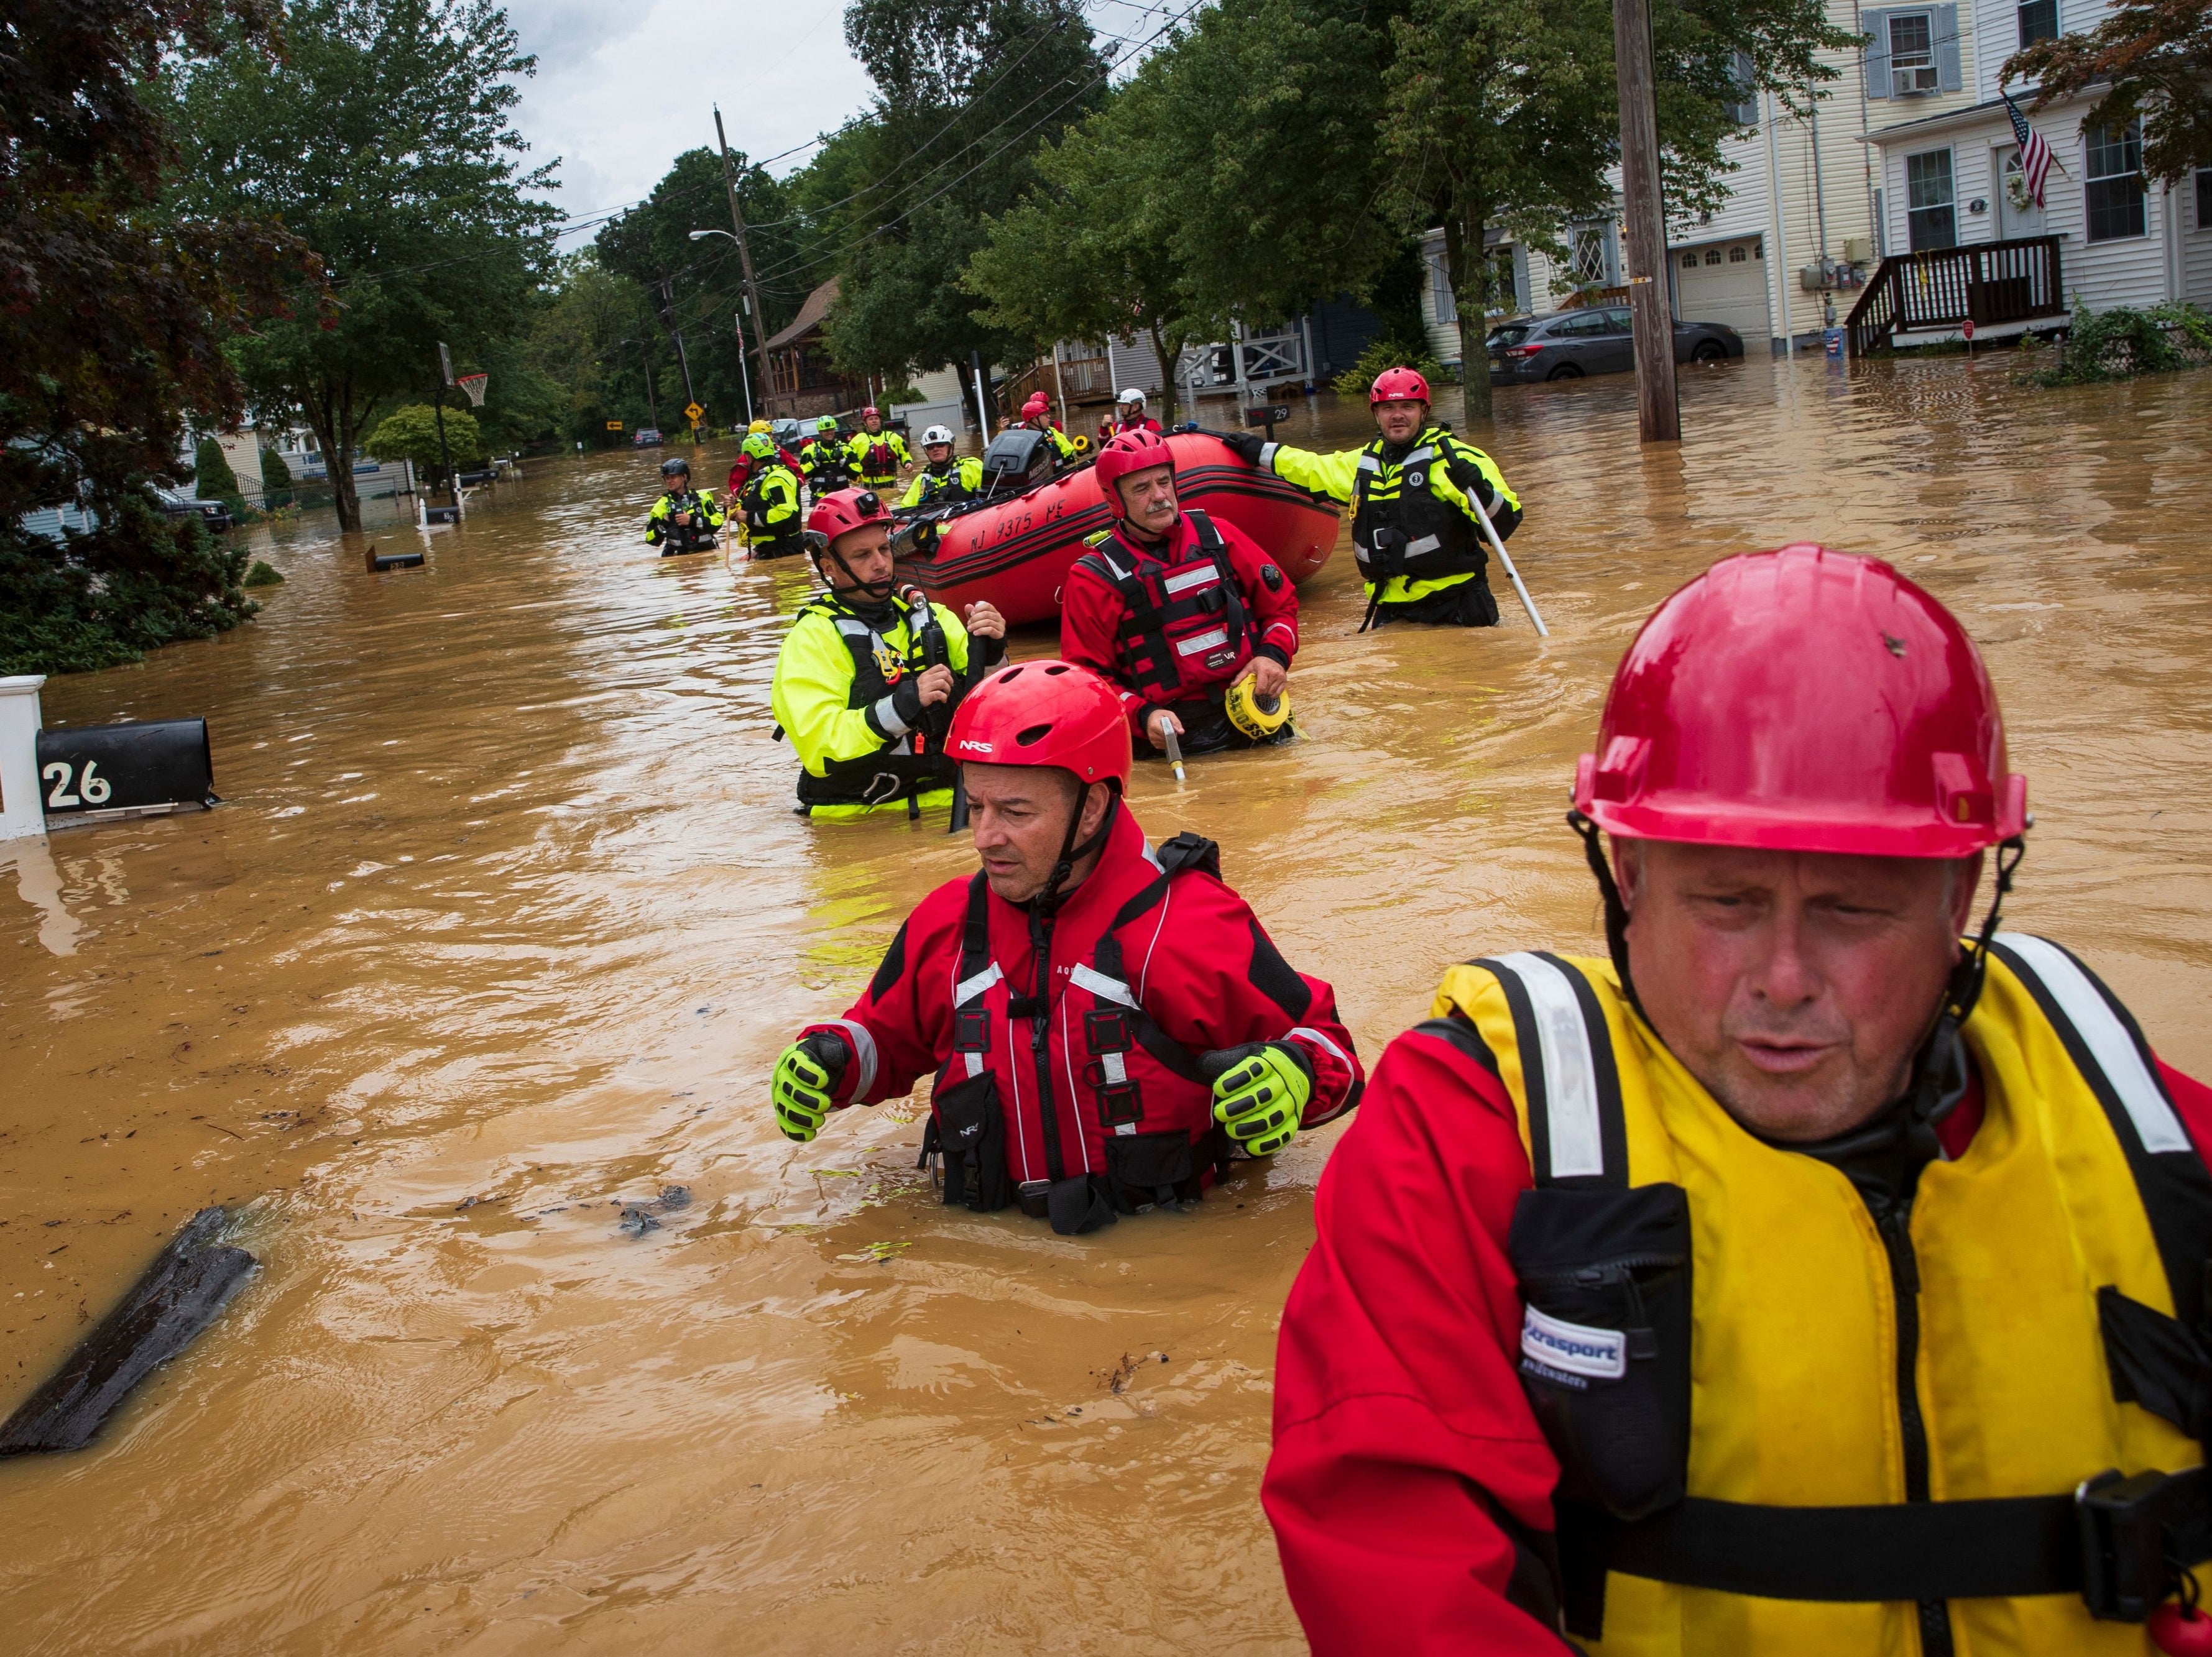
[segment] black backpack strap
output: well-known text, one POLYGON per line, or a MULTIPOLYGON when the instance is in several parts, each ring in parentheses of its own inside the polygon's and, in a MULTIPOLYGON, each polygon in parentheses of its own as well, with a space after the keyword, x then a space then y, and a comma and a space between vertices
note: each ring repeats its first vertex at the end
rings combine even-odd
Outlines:
POLYGON ((1492 974, 1504 991, 1514 1023, 1527 1102, 1535 1185, 1626 1188, 1628 1183, 1626 1133, 1620 1086, 1608 1026, 1593 986, 1577 967, 1549 952, 1522 952, 1470 962, 1492 974))
POLYGON ((1121 907, 1109 924, 1089 964, 1076 967, 1071 980, 1095 996, 1126 1008, 1131 1030, 1145 1050, 1178 1077, 1189 1081, 1202 1080, 1197 1055, 1161 1028, 1144 1007, 1127 978, 1120 930, 1163 901, 1175 877, 1194 868, 1219 877, 1218 845, 1188 830, 1163 844, 1155 854, 1161 872, 1121 907))
POLYGON ((1198 507, 1185 507, 1185 514, 1192 523, 1201 549, 1213 564, 1225 601, 1224 619, 1232 644, 1249 634, 1249 618, 1224 537, 1207 513, 1198 507))

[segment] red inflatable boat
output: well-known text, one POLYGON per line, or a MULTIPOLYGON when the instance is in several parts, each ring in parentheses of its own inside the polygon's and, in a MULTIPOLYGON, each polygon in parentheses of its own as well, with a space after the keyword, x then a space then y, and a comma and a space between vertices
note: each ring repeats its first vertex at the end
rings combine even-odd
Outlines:
MULTIPOLYGON (((1000 434, 986 455, 986 499, 915 518, 919 535, 902 538, 901 572, 957 612, 976 600, 989 600, 1012 625, 1050 620, 1060 614, 1061 583, 1090 535, 1107 527, 1109 520, 1091 466, 1051 478, 1049 457, 1033 432, 1017 430, 1000 434)), ((1294 582, 1303 582, 1321 568, 1334 547, 1340 526, 1334 507, 1243 461, 1214 436, 1180 432, 1166 439, 1176 458, 1178 498, 1238 527, 1272 555, 1294 582)))

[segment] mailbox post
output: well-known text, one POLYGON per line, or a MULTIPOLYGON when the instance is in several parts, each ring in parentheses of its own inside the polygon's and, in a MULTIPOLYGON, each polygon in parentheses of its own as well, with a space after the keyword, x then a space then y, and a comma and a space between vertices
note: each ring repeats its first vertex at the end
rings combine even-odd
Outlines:
POLYGON ((45 837, 45 822, 37 761, 37 740, 41 718, 39 692, 45 681, 44 675, 0 677, 0 841, 45 837))

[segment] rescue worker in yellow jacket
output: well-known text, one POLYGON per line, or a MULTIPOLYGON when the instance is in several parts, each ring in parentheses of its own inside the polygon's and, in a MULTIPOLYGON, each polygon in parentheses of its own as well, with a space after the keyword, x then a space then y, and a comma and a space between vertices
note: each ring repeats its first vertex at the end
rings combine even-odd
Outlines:
POLYGON ((688 461, 678 456, 664 460, 661 468, 665 492, 649 511, 646 535, 647 544, 659 547, 664 556, 714 549, 717 532, 725 524, 725 514, 711 489, 693 490, 688 461))
POLYGON ((924 464, 911 482, 899 505, 907 508, 956 504, 981 495, 982 486, 982 463, 979 457, 969 456, 954 461, 954 435, 948 427, 939 424, 927 428, 922 437, 924 464))
POLYGON ((1475 514, 1486 515, 1504 541, 1522 518, 1519 501, 1492 458, 1430 420, 1430 390, 1424 377, 1411 368, 1397 367, 1378 376, 1370 387, 1370 404, 1380 434, 1363 449, 1322 455, 1239 431, 1222 440, 1247 460, 1312 492, 1353 505, 1352 549, 1370 599, 1363 627, 1385 621, 1409 621, 1480 627, 1496 625, 1499 610, 1486 579, 1487 546, 1475 514))
POLYGON ((836 491, 850 486, 849 472, 846 463, 845 445, 836 417, 824 416, 817 421, 814 433, 796 453, 812 502, 817 503, 836 491))
POLYGON ((798 780, 799 810, 816 819, 848 819, 889 809, 916 816, 923 807, 950 806, 956 772, 943 753, 946 730, 965 689, 1004 656, 1004 617, 987 601, 970 604, 963 618, 898 582, 890 537, 894 519, 873 492, 846 489, 818 503, 808 515, 807 543, 826 591, 801 608, 779 652, 771 695, 780 735, 788 737, 804 767, 798 780))
POLYGON ((1031 393, 1022 408, 1022 424, 1042 433, 1053 447, 1056 465, 1071 465, 1080 458, 1081 450, 1051 418, 1049 401, 1042 391, 1031 393))
POLYGON ((2212 1429, 2210 1089, 2160 1063, 2121 1001, 2063 946, 1997 926, 2030 819, 1989 677, 1970 638, 1944 606, 1881 562, 1800 545, 1723 560, 1662 604, 1627 651, 1573 784, 1571 816, 1603 901, 1610 960, 1504 950, 1448 971, 1426 1021, 1393 1043, 1318 1187, 1316 1238, 1280 1328, 1273 1453, 1262 1489, 1294 1602, 1316 1654, 1632 1652, 1641 1657, 2034 1657, 2212 1649, 2193 1575, 2212 1554, 2204 1437, 2212 1429))
POLYGON ((889 494, 896 484, 900 469, 912 463, 912 456, 900 434, 885 429, 880 410, 872 405, 861 410, 861 427, 845 445, 845 464, 853 487, 880 494, 889 494))
POLYGON ((802 549, 799 479, 786 463, 772 435, 755 432, 744 440, 743 452, 751 463, 751 470, 738 501, 750 555, 757 560, 796 554, 802 549))

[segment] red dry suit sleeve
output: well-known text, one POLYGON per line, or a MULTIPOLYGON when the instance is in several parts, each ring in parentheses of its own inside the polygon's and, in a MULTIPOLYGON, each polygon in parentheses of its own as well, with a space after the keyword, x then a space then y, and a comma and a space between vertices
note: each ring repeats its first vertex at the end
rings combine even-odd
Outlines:
POLYGON ((1279 1337, 1273 1449, 1261 1490, 1292 1601, 1316 1654, 1561 1654, 1568 1646, 1505 1597, 1517 1557, 1512 1530, 1548 1532, 1558 1466, 1531 1413, 1516 1370, 1523 1308, 1505 1246, 1514 1205, 1532 1179, 1509 1096, 1495 1076, 1437 1038, 1411 1032, 1394 1041, 1322 1177, 1316 1202, 1316 1240, 1291 1293, 1279 1337))
POLYGON ((1128 719, 1134 741, 1145 742, 1144 719, 1153 704, 1125 684, 1119 665, 1115 634, 1125 608, 1120 595, 1105 579, 1079 563, 1069 570, 1063 586, 1060 659, 1091 669, 1114 689, 1128 719))
POLYGON ((947 883, 922 901, 898 931, 866 991, 839 1019, 817 1021, 800 1031, 800 1039, 823 1033, 840 1038, 851 1057, 834 1092, 837 1107, 904 1096, 923 1076, 933 1073, 951 1050, 952 999, 969 884, 963 879, 947 883))
POLYGON ((1344 1113, 1358 1102, 1365 1079, 1352 1037, 1339 1017, 1331 985, 1291 968, 1239 894, 1210 874, 1194 871, 1176 877, 1164 901, 1122 931, 1126 974, 1139 998, 1169 1035, 1196 1053, 1265 1041, 1288 1041, 1314 1066, 1315 1083, 1300 1125, 1315 1127, 1344 1113))
POLYGON ((1287 669, 1298 646, 1298 605, 1295 585, 1270 556, 1236 525, 1217 517, 1214 521, 1219 531, 1249 611, 1252 643, 1256 653, 1270 654, 1287 669), (1271 569, 1275 576, 1272 584, 1266 577, 1271 569))

